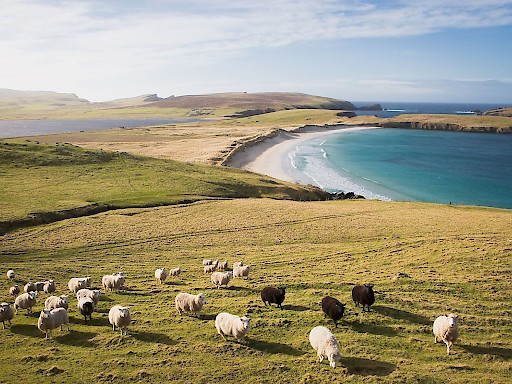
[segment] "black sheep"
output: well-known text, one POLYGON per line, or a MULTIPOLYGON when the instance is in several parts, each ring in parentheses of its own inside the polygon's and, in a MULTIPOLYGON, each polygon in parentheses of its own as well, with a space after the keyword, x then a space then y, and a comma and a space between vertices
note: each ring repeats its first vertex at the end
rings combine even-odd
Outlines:
POLYGON ((373 285, 369 285, 365 284, 364 286, 355 286, 352 291, 352 298, 354 302, 357 307, 361 304, 364 312, 364 308, 366 305, 369 312, 370 310, 370 306, 374 304, 375 300, 373 288, 373 285))
POLYGON ((265 287, 261 292, 261 298, 265 305, 273 303, 277 304, 279 308, 283 309, 281 305, 285 298, 285 288, 265 287))
POLYGON ((81 298, 78 305, 80 313, 84 316, 85 322, 86 325, 87 323, 87 318, 88 316, 91 321, 92 319, 92 314, 95 310, 95 306, 93 300, 89 298, 81 298))
POLYGON ((341 319, 344 314, 345 304, 343 304, 335 298, 327 296, 322 299, 321 303, 322 309, 324 313, 324 320, 327 316, 335 321, 334 322, 337 329, 337 321, 341 319))

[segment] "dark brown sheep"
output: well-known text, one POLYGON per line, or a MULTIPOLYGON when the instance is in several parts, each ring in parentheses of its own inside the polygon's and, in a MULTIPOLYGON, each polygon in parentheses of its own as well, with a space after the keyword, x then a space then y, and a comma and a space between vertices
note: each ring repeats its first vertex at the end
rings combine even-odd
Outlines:
POLYGON ((363 287, 359 285, 354 287, 352 291, 352 298, 357 308, 361 304, 364 312, 364 307, 367 306, 367 310, 370 311, 370 306, 374 304, 375 300, 373 288, 373 285, 369 285, 365 284, 363 287))
POLYGON ((285 288, 278 288, 272 287, 268 286, 270 287, 265 287, 261 292, 261 298, 265 305, 273 303, 277 304, 279 308, 283 309, 281 305, 285 298, 285 288))
POLYGON ((331 318, 334 322, 337 329, 337 321, 343 317, 345 308, 345 304, 343 304, 335 298, 329 296, 325 296, 321 302, 322 310, 324 313, 324 319, 327 317, 331 318))

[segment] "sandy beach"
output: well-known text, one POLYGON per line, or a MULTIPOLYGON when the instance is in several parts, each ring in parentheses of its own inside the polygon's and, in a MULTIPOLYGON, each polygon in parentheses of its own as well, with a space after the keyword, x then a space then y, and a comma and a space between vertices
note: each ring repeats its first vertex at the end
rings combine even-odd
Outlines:
POLYGON ((378 127, 359 127, 337 126, 328 127, 322 126, 306 126, 293 131, 279 131, 277 135, 266 139, 250 146, 246 146, 233 155, 226 165, 239 168, 273 177, 280 180, 292 182, 299 182, 294 175, 294 169, 288 156, 289 153, 302 142, 316 138, 336 134, 342 132, 346 132, 369 129, 374 129, 378 127))

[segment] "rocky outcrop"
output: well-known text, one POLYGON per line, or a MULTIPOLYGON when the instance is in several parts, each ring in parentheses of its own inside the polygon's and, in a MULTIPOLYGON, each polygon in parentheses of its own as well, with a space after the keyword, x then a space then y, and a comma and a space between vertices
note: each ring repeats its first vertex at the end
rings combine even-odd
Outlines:
POLYGON ((337 113, 336 112, 336 116, 343 117, 351 118, 356 117, 356 113, 352 111, 341 111, 337 113))
POLYGON ((465 126, 454 123, 434 122, 430 122, 408 121, 404 122, 388 121, 381 124, 382 128, 394 128, 411 129, 434 130, 456 131, 465 132, 495 133, 512 133, 511 126, 507 129, 494 126, 465 126))
POLYGON ((365 197, 361 195, 358 195, 353 192, 349 192, 345 193, 341 192, 338 192, 331 195, 332 200, 348 200, 361 199, 365 199, 365 197))
POLYGON ((382 111, 383 109, 380 104, 376 103, 378 104, 374 104, 366 106, 358 107, 357 110, 368 111, 382 111))
POLYGON ((489 110, 483 113, 482 115, 489 116, 499 116, 512 117, 512 107, 503 107, 501 108, 497 108, 489 110))

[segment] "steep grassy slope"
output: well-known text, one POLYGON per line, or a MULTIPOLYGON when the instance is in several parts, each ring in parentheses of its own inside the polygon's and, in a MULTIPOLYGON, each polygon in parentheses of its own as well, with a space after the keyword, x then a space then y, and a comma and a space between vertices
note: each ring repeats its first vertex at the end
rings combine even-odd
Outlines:
POLYGON ((236 169, 204 166, 134 156, 124 153, 86 150, 66 144, 53 145, 39 144, 33 142, 1 141, 0 146, 0 221, 28 218, 33 212, 50 212, 98 204, 116 208, 123 207, 164 205, 210 198, 257 197, 304 199, 325 199, 327 194, 318 189, 281 182, 265 177, 236 169))
MULTIPOLYGON (((9 301, 5 271, 12 267, 18 274, 17 283, 55 278, 59 294, 65 294, 68 277, 91 275, 97 287, 102 275, 121 270, 127 275, 126 291, 104 294, 91 324, 85 326, 72 299, 70 307, 71 333, 56 331, 54 340, 48 342, 36 327, 37 315, 17 314, 11 327, 1 331, 0 365, 3 379, 12 377, 21 382, 105 382, 262 383, 274 382, 285 383, 397 383, 508 383, 512 378, 512 346, 510 301, 512 261, 512 211, 412 203, 389 203, 370 201, 324 202, 298 202, 261 199, 242 199, 225 201, 202 201, 191 205, 114 211, 19 231, 3 236, 0 245, 0 301, 9 301), (234 280, 228 289, 213 289, 201 267, 202 258, 241 260, 254 267, 249 280, 234 280), (308 342, 308 331, 316 325, 328 326, 336 334, 342 353, 341 367, 332 370, 326 363, 319 364, 308 342), (253 318, 247 344, 226 342, 215 334, 214 318, 221 310, 253 318), (430 326, 437 315, 455 311, 461 318, 461 335, 449 357, 443 344, 434 344, 430 326), (207 302, 201 319, 177 315, 172 301, 179 291, 207 294, 207 302), (371 312, 362 314, 352 305, 349 294, 354 284, 372 282, 379 293, 371 312), (129 304, 134 322, 126 338, 108 327, 107 311, 115 304, 129 304), (318 303, 324 295, 332 295, 347 303, 347 314, 338 329, 324 319, 318 303), (283 310, 263 306, 258 293, 265 285, 283 285, 288 288, 283 310), (154 280, 154 268, 179 266, 184 270, 181 277, 159 286, 154 280), (394 279, 400 271, 410 277, 394 279)), ((39 312, 46 295, 42 294, 34 311, 39 312)))

